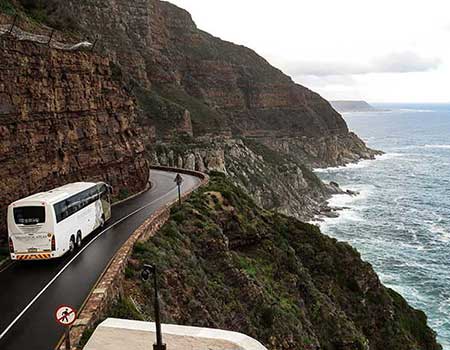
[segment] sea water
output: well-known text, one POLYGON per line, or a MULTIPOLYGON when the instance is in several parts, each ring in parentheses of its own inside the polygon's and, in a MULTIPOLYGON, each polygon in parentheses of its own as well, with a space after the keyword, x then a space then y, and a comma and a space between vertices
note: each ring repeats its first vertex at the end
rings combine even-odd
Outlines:
POLYGON ((327 219, 319 224, 323 232, 340 240, 346 241, 359 250, 364 260, 371 263, 385 285, 401 293, 413 307, 421 309, 427 314, 429 324, 438 334, 438 340, 446 350, 450 350, 450 105, 440 104, 395 104, 376 106, 390 111, 382 112, 352 113, 343 115, 350 129, 358 134, 371 147, 386 152, 374 161, 364 161, 344 167, 317 170, 318 176, 327 181, 336 181, 345 189, 359 190, 360 196, 337 195, 330 200, 331 205, 348 207, 335 219, 327 219))

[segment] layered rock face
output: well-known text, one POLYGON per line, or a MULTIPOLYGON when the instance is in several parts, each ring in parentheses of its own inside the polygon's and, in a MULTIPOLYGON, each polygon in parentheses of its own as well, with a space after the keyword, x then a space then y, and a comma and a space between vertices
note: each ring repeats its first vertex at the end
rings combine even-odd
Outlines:
POLYGON ((232 181, 250 194, 257 204, 265 208, 270 208, 282 213, 293 216, 303 220, 308 220, 318 213, 318 208, 329 196, 331 187, 323 183, 313 174, 309 168, 287 155, 275 151, 252 139, 204 140, 202 143, 199 139, 193 144, 186 143, 158 145, 154 148, 152 163, 167 166, 183 168, 205 172, 217 171, 227 174, 232 181))
POLYGON ((144 156, 144 145, 138 138, 139 130, 136 123, 136 108, 134 99, 123 90, 121 83, 113 78, 109 59, 91 53, 69 52, 54 50, 28 42, 20 42, 4 37, 0 42, 2 53, 0 57, 0 188, 2 195, 0 199, 0 229, 4 234, 6 206, 13 201, 33 193, 77 180, 105 181, 112 185, 116 195, 121 191, 133 193, 145 188, 148 180, 148 163, 144 156))
MULTIPOLYGON (((344 120, 326 101, 317 94, 293 81, 250 49, 221 40, 197 28, 189 13, 169 3, 156 0, 141 0, 130 2, 114 0, 95 0, 88 3, 68 0, 53 15, 60 15, 66 9, 75 14, 80 31, 87 35, 98 33, 101 37, 100 46, 120 63, 125 72, 135 79, 134 84, 141 85, 140 103, 151 94, 160 96, 158 101, 153 101, 160 106, 156 111, 141 103, 143 115, 157 126, 156 134, 162 136, 173 130, 173 123, 161 123, 160 111, 181 108, 180 112, 171 112, 172 122, 183 123, 183 114, 185 109, 189 111, 195 136, 217 134, 238 137, 252 137, 272 139, 293 137, 298 144, 298 137, 303 136, 307 145, 319 137, 325 154, 324 162, 333 157, 335 136, 339 138, 341 144, 362 143, 355 136, 350 134, 344 120)), ((367 148, 351 147, 352 157, 340 156, 343 161, 374 156, 367 148)))

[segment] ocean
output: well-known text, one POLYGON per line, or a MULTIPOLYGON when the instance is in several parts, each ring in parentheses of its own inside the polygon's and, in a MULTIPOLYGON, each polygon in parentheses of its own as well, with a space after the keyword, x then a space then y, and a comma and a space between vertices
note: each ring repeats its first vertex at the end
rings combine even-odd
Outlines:
POLYGON ((336 195, 330 201, 330 205, 347 207, 336 219, 327 219, 319 224, 323 232, 342 241, 348 242, 360 252, 364 260, 371 263, 385 285, 401 293, 413 307, 421 309, 427 314, 429 324, 438 334, 438 340, 446 350, 450 350, 450 104, 379 104, 375 107, 391 110, 384 112, 350 113, 344 115, 350 130, 354 131, 371 147, 386 152, 373 161, 363 161, 343 167, 315 170, 324 181, 336 181, 345 189, 357 190, 361 193, 355 197, 336 195))

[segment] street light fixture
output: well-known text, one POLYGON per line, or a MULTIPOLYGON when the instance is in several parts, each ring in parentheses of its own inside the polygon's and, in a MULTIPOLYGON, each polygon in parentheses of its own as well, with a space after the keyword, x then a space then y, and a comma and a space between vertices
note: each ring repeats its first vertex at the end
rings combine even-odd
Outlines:
POLYGON ((158 292, 157 277, 157 271, 156 266, 148 264, 144 264, 143 268, 141 272, 141 278, 145 283, 149 279, 151 274, 153 274, 154 284, 154 309, 155 313, 156 335, 156 344, 153 344, 153 350, 166 350, 166 344, 162 344, 162 337, 160 315, 160 309, 158 292))

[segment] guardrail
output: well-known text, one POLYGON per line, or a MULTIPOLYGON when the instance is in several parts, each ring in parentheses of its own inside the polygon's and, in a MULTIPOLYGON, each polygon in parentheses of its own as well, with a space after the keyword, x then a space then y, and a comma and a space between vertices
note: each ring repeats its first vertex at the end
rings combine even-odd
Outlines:
POLYGON ((53 29, 49 30, 48 35, 42 34, 38 34, 25 31, 19 28, 16 23, 17 21, 17 16, 12 24, 6 24, 0 25, 0 37, 8 37, 13 38, 20 41, 28 41, 47 46, 51 48, 62 50, 71 51, 85 50, 92 51, 95 47, 98 41, 97 37, 93 43, 87 41, 83 41, 75 43, 65 43, 58 41, 54 39, 54 35, 56 31, 53 29))
MULTIPOLYGON (((136 230, 131 235, 125 243, 118 251, 111 260, 96 283, 90 294, 87 298, 78 312, 78 318, 70 330, 70 336, 72 345, 72 349, 80 349, 79 345, 85 331, 93 328, 105 315, 111 305, 121 295, 121 286, 124 279, 124 273, 128 260, 132 253, 133 248, 136 242, 141 241, 146 241, 158 231, 169 219, 171 207, 178 202, 177 198, 158 210, 154 213, 136 230)), ((195 176, 202 180, 199 184, 182 195, 182 200, 186 199, 193 192, 200 187, 206 185, 209 181, 209 176, 201 172, 162 166, 154 166, 150 169, 161 170, 195 176)), ((63 343, 64 338, 61 338, 55 349, 64 350, 65 346, 63 343)))

